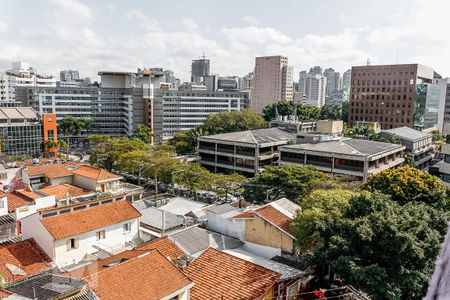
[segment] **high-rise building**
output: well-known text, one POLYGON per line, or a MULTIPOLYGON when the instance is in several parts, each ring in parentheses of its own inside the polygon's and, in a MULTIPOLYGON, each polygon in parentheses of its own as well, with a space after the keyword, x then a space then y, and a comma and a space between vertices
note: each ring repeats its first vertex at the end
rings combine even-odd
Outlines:
POLYGON ((307 73, 306 71, 301 71, 299 74, 299 80, 298 89, 297 91, 303 96, 305 92, 305 88, 307 73))
POLYGON ((42 87, 49 86, 56 87, 56 78, 51 75, 46 75, 38 74, 37 71, 26 62, 12 62, 12 69, 8 71, 9 74, 15 77, 15 86, 23 86, 32 87, 37 86, 42 87))
POLYGON ((15 101, 15 77, 7 74, 8 73, 0 73, 0 102, 6 102, 15 101))
POLYGON ((206 76, 210 75, 210 60, 205 58, 204 54, 201 59, 193 60, 192 59, 191 70, 191 82, 197 83, 199 84, 203 83, 206 76))
POLYGON ((327 95, 330 95, 336 92, 341 90, 340 79, 340 73, 335 71, 333 68, 329 68, 324 70, 323 74, 327 79, 326 91, 327 95))
POLYGON ((351 81, 351 68, 343 73, 342 88, 343 90, 348 89, 348 90, 350 89, 351 81))
POLYGON ((255 112, 261 114, 264 107, 277 101, 282 100, 293 100, 292 67, 288 66, 288 58, 283 56, 266 56, 264 57, 256 57, 255 62, 255 69, 252 83, 251 102, 251 109, 255 112))
POLYGON ((164 76, 165 82, 170 84, 172 89, 177 89, 178 87, 177 78, 175 76, 173 71, 169 70, 164 70, 164 76))
POLYGON ((308 73, 310 75, 322 75, 322 68, 319 66, 315 66, 311 68, 310 69, 308 73))
POLYGON ((349 116, 350 127, 357 121, 379 122, 383 129, 388 129, 405 126, 421 130, 426 128, 437 127, 439 117, 440 89, 438 85, 433 85, 434 72, 431 68, 418 64, 399 64, 395 65, 359 66, 352 67, 349 116))
POLYGON ((305 79, 304 102, 306 105, 310 105, 314 106, 319 107, 323 106, 325 104, 327 79, 325 76, 317 74, 315 75, 310 75, 308 74, 305 79))
POLYGON ((69 81, 75 81, 80 79, 79 75, 79 71, 77 70, 62 70, 64 71, 60 71, 60 81, 68 82, 69 81))

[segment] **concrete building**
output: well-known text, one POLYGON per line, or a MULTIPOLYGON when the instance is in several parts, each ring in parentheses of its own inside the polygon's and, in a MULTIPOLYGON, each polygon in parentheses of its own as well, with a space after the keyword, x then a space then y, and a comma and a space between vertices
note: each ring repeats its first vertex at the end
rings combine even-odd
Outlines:
POLYGON ((189 91, 165 90, 161 90, 162 106, 162 133, 164 138, 171 138, 178 132, 194 129, 203 124, 209 114, 224 112, 239 111, 248 107, 248 93, 244 92, 220 91, 199 91, 195 90, 189 91))
POLYGON ((7 73, 0 73, 0 102, 8 102, 15 101, 15 87, 16 83, 15 80, 15 76, 8 75, 7 73))
POLYGON ((62 70, 64 71, 60 71, 60 81, 75 81, 80 79, 79 72, 78 70, 62 70))
POLYGON ((370 176, 384 170, 398 166, 404 162, 403 153, 405 146, 394 144, 364 140, 345 138, 321 142, 287 145, 280 147, 280 164, 294 165, 299 166, 312 166, 321 171, 338 175, 344 175, 353 176, 364 181, 370 176))
POLYGON ((205 84, 207 88, 208 91, 236 91, 240 90, 240 78, 237 76, 225 76, 213 75, 209 75, 205 77, 205 84))
POLYGON ((427 171, 434 154, 435 148, 432 139, 432 135, 429 133, 423 132, 407 127, 400 127, 387 130, 381 131, 380 135, 389 141, 394 135, 400 139, 402 145, 406 146, 406 151, 410 156, 411 162, 414 166, 416 168, 420 170, 427 171))
POLYGON ((279 100, 292 100, 293 96, 292 69, 288 64, 288 58, 283 56, 267 56, 263 57, 256 57, 255 62, 255 67, 254 76, 252 81, 251 102, 251 109, 255 112, 261 114, 264 107, 279 100))
POLYGON ((310 75, 323 75, 322 69, 323 68, 319 66, 315 66, 311 68, 310 69, 308 73, 310 75))
POLYGON ((198 138, 198 154, 200 158, 199 162, 206 168, 215 172, 231 173, 236 172, 247 176, 251 176, 262 171, 265 166, 274 164, 278 161, 279 147, 293 141, 294 135, 279 128, 271 128, 267 129, 262 129, 221 134, 202 137, 198 138))
POLYGON ((7 72, 10 75, 15 77, 15 85, 18 86, 33 87, 37 86, 41 87, 56 86, 56 78, 51 75, 46 75, 38 74, 36 70, 27 62, 12 62, 12 69, 7 72))
POLYGON ((341 90, 341 82, 340 73, 335 71, 333 68, 329 68, 324 70, 323 75, 327 78, 326 91, 327 95, 330 95, 336 92, 341 90))
POLYGON ((326 94, 327 78, 324 76, 318 74, 314 75, 307 74, 305 80, 305 87, 304 91, 305 99, 304 104, 319 107, 324 106, 326 98, 326 94))
POLYGON ((208 59, 203 55, 202 59, 192 60, 191 69, 191 82, 195 83, 200 84, 204 83, 204 80, 206 76, 210 75, 210 60, 208 59))
POLYGON ((443 115, 442 120, 440 116, 437 130, 442 130, 446 134, 450 134, 450 78, 434 78, 433 81, 434 84, 439 86, 441 95, 440 98, 439 109, 439 113, 443 115))
POLYGON ((356 121, 379 121, 383 129, 390 129, 398 127, 405 126, 422 130, 427 128, 434 127, 439 123, 438 116, 440 91, 438 86, 432 84, 434 75, 432 68, 417 64, 399 64, 395 65, 361 66, 353 67, 352 66, 349 117, 349 123, 351 127, 356 121))
POLYGON ((164 78, 165 82, 170 84, 170 88, 175 89, 179 88, 178 87, 178 83, 177 79, 174 74, 174 72, 170 70, 165 70, 163 71, 164 75, 164 78))

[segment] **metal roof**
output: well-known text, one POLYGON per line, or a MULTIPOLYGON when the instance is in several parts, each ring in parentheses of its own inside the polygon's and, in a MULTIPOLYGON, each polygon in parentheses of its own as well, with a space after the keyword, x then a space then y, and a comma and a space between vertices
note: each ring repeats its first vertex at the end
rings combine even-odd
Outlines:
POLYGON ((417 130, 405 126, 381 131, 389 135, 393 135, 394 134, 398 136, 399 138, 408 140, 413 141, 419 140, 432 137, 433 136, 429 133, 424 132, 417 130))
POLYGON ((183 215, 183 216, 192 211, 196 211, 208 205, 205 203, 189 200, 183 197, 174 197, 174 198, 169 199, 167 204, 160 206, 159 209, 178 215, 183 215))
POLYGON ((179 232, 169 235, 169 239, 170 239, 179 247, 189 254, 194 256, 198 255, 203 251, 210 247, 221 250, 228 249, 232 249, 241 246, 243 243, 237 239, 226 236, 203 229, 196 226, 179 232))
POLYGON ((184 225, 185 218, 183 216, 179 216, 166 211, 164 211, 154 207, 149 207, 144 209, 140 209, 135 206, 139 211, 142 215, 139 222, 160 230, 169 230, 176 227, 184 225), (163 222, 163 216, 164 218, 164 229, 162 224, 163 222))
POLYGON ((267 129, 262 129, 243 131, 234 132, 214 135, 206 136, 201 137, 201 139, 209 139, 221 141, 228 141, 244 143, 252 144, 257 145, 268 143, 287 141, 292 141, 295 135, 279 128, 265 128, 267 129))
POLYGON ((284 149, 294 149, 300 151, 310 151, 331 153, 363 157, 376 155, 388 151, 404 148, 402 145, 373 141, 357 139, 344 138, 337 141, 327 141, 316 143, 299 144, 283 146, 284 149))
POLYGON ((232 211, 237 210, 237 208, 232 206, 229 204, 221 204, 223 205, 218 205, 208 208, 208 212, 209 211, 218 215, 222 215, 232 211))
POLYGON ((14 218, 11 214, 8 214, 0 216, 0 225, 4 225, 14 223, 16 222, 14 218))

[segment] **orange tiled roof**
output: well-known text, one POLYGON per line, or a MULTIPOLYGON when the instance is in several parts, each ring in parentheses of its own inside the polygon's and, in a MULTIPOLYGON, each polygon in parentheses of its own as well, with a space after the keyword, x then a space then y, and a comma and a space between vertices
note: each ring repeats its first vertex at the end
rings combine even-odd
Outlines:
POLYGON ((209 248, 188 266, 186 272, 190 278, 194 280, 195 285, 191 291, 191 300, 216 299, 261 299, 277 281, 281 275, 268 269, 212 248, 209 248))
POLYGON ((167 237, 162 237, 137 246, 135 250, 157 250, 166 257, 171 259, 175 259, 182 256, 186 255, 178 246, 167 237))
POLYGON ((145 252, 139 256, 130 259, 116 265, 105 268, 101 268, 99 272, 93 272, 88 276, 82 278, 88 282, 91 289, 93 289, 98 297, 103 300, 128 299, 160 299, 168 296, 172 293, 181 289, 188 287, 192 282, 184 273, 179 270, 157 250, 154 250, 149 252, 145 252))
POLYGON ((30 199, 22 195, 15 192, 7 192, 6 194, 8 202, 8 210, 10 213, 15 212, 16 208, 18 208, 26 205, 32 201, 32 199, 30 199))
POLYGON ((7 263, 20 268, 27 274, 27 277, 40 273, 47 270, 52 269, 51 260, 33 239, 29 239, 1 247, 0 248, 0 275, 7 281, 15 281, 23 279, 25 276, 13 275, 6 266, 7 263))
POLYGON ((91 194, 94 192, 76 186, 65 183, 64 184, 54 185, 56 186, 51 186, 39 189, 39 192, 41 192, 47 195, 55 195, 56 200, 64 199, 68 197, 77 197, 82 196, 87 194, 91 194))
POLYGON ((234 219, 250 219, 254 218, 254 214, 255 215, 253 212, 244 212, 240 214, 233 217, 231 218, 234 219))
POLYGON ((114 179, 121 179, 122 177, 120 176, 107 171, 101 168, 96 167, 87 165, 82 165, 71 171, 75 174, 92 179, 94 179, 98 181, 104 181, 114 179))
POLYGON ((292 229, 291 227, 292 219, 287 216, 279 211, 275 208, 270 205, 266 205, 262 207, 255 210, 255 213, 265 219, 269 222, 278 227, 287 233, 292 235, 292 229))
POLYGON ((47 165, 31 166, 24 168, 24 170, 27 174, 31 176, 44 175, 49 178, 57 178, 69 176, 73 175, 71 171, 66 168, 61 164, 49 164, 47 165))
POLYGON ((87 232, 97 229, 106 227, 110 225, 141 217, 141 213, 134 208, 128 201, 118 201, 110 204, 106 204, 74 212, 41 219, 42 223, 55 240, 65 238, 87 232))
POLYGON ((44 197, 38 194, 33 191, 32 191, 25 189, 18 189, 20 190, 16 190, 16 193, 22 196, 31 200, 35 200, 44 197))

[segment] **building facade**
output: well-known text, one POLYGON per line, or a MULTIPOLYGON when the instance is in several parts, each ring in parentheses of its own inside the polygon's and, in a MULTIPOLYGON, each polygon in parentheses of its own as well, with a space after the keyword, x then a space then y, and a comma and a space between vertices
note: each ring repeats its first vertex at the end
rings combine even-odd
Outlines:
POLYGON ((205 58, 205 56, 204 55, 201 59, 193 60, 192 59, 191 70, 191 82, 193 82, 199 84, 203 83, 206 76, 210 75, 210 60, 205 58))
POLYGON ((420 129, 424 129, 435 126, 438 122, 438 115, 436 107, 439 102, 439 88, 432 84, 434 75, 433 70, 428 67, 417 64, 404 64, 400 65, 390 65, 364 66, 352 67, 351 80, 349 119, 349 123, 351 127, 356 121, 380 122, 383 129, 390 129, 403 126, 420 129))
POLYGON ((307 74, 305 80, 304 95, 305 97, 304 104, 319 107, 323 106, 325 103, 326 97, 327 77, 318 74, 312 75, 307 74))
POLYGON ((264 57, 256 57, 254 75, 252 82, 251 101, 251 109, 255 112, 261 114, 264 107, 279 100, 292 100, 293 95, 292 68, 288 64, 288 58, 283 56, 268 56, 264 57))
POLYGON ((0 102, 6 102, 15 101, 15 87, 16 83, 15 81, 15 77, 7 74, 5 73, 0 73, 0 102))

